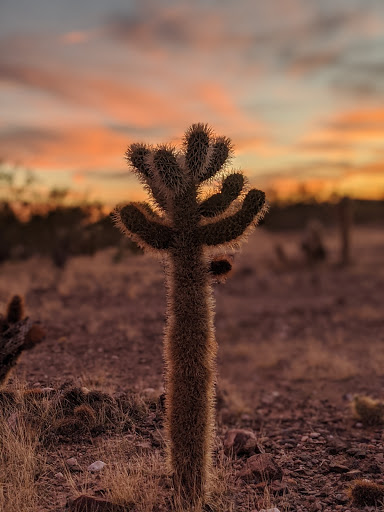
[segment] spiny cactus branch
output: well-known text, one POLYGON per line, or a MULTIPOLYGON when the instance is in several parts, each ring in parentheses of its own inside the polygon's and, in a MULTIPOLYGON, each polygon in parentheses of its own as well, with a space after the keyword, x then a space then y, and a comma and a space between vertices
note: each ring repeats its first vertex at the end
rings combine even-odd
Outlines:
POLYGON ((114 215, 115 221, 125 233, 136 241, 140 246, 160 250, 169 249, 172 244, 173 236, 173 230, 169 227, 153 219, 146 209, 149 205, 143 207, 140 203, 131 203, 123 207, 115 210, 114 215))
POLYGON ((249 225, 258 220, 265 209, 265 195, 261 190, 251 189, 248 193, 243 202, 241 209, 234 214, 219 221, 204 225, 199 227, 199 237, 200 241, 203 245, 210 246, 220 245, 234 241, 242 235, 249 225))
POLYGON ((134 143, 129 146, 125 154, 126 160, 138 174, 139 176, 147 179, 151 177, 150 172, 150 168, 148 162, 148 158, 151 153, 151 149, 149 145, 138 143, 134 143))
POLYGON ((212 131, 207 124, 197 123, 199 124, 193 124, 186 133, 184 138, 185 154, 186 166, 194 179, 198 180, 204 170, 207 162, 207 158, 212 131))
POLYGON ((177 161, 175 149, 169 146, 164 145, 159 147, 154 151, 153 162, 154 165, 153 176, 158 176, 160 181, 158 183, 159 189, 162 184, 172 193, 178 194, 185 189, 185 176, 177 161))
POLYGON ((214 217, 224 212, 234 200, 238 198, 242 190, 244 183, 244 176, 240 173, 235 173, 226 177, 223 182, 221 192, 213 195, 204 201, 199 205, 199 212, 204 217, 214 217))
POLYGON ((136 173, 158 205, 163 211, 167 211, 167 202, 166 197, 160 186, 156 185, 152 175, 151 168, 152 147, 148 145, 139 143, 134 143, 129 146, 125 154, 126 159, 132 170, 136 173))
POLYGON ((210 149, 210 153, 208 165, 202 171, 199 177, 199 182, 201 183, 213 177, 222 169, 226 162, 230 158, 232 151, 232 144, 230 139, 226 137, 218 137, 213 143, 210 149))

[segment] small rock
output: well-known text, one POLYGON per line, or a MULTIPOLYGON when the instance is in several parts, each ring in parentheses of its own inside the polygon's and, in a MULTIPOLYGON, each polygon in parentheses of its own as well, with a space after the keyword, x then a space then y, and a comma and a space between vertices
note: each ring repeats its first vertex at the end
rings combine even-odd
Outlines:
POLYGON ((43 389, 42 387, 42 392, 46 394, 50 395, 55 393, 55 389, 51 387, 44 387, 43 389))
POLYGON ((59 472, 54 475, 57 480, 63 480, 65 478, 63 473, 61 472, 59 472))
POLYGON ((106 464, 106 463, 102 462, 104 461, 98 460, 89 465, 87 469, 91 472, 97 472, 103 469, 106 464))
POLYGON ((321 434, 317 432, 313 432, 309 434, 309 437, 313 439, 315 439, 321 436, 321 434))
POLYGON ((270 508, 268 509, 262 509, 258 512, 280 512, 278 508, 270 508))
POLYGON ((344 442, 337 438, 333 438, 335 439, 330 439, 329 444, 327 450, 329 454, 334 455, 341 453, 346 450, 347 446, 344 442))
POLYGON ((244 467, 239 473, 239 477, 249 483, 271 482, 275 480, 281 480, 283 475, 281 468, 275 463, 270 454, 264 453, 254 455, 248 459, 244 467))
POLYGON ((366 453, 364 450, 357 448, 351 448, 346 451, 347 454, 353 457, 357 458, 362 459, 366 457, 366 453))
POLYGON ((301 442, 303 442, 303 443, 307 441, 308 441, 309 437, 310 436, 305 435, 301 437, 301 442))
POLYGON ((345 476, 351 479, 355 479, 361 475, 361 471, 356 469, 357 470, 352 470, 345 473, 345 476))
POLYGON ((338 463, 331 463, 329 466, 329 470, 330 472, 339 473, 348 473, 350 470, 350 468, 342 464, 338 463))
POLYGON ((253 432, 249 430, 239 429, 232 429, 227 432, 224 439, 224 450, 227 455, 233 454, 237 456, 248 455, 254 453, 260 453, 256 436, 253 432))
POLYGON ((77 459, 74 457, 73 457, 66 460, 66 464, 71 472, 82 472, 82 470, 79 465, 77 459))
POLYGON ((344 504, 348 502, 349 501, 348 497, 344 494, 336 494, 335 497, 336 501, 341 504, 344 504))

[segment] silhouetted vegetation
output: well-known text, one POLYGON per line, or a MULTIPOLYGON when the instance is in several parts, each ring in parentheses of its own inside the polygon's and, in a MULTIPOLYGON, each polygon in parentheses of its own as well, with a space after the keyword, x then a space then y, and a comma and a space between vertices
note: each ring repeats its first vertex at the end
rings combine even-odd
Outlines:
MULTIPOLYGON (((314 199, 309 199, 295 203, 272 203, 268 215, 262 223, 267 229, 274 230, 305 229, 309 219, 317 219, 323 226, 334 226, 338 216, 337 207, 339 201, 332 201, 319 203, 314 199)), ((352 202, 354 224, 360 225, 365 224, 384 225, 384 200, 372 200, 354 199, 352 202)))
POLYGON ((94 206, 69 206, 55 205, 43 212, 35 211, 27 203, 22 207, 26 210, 32 210, 27 221, 23 220, 17 215, 9 202, 2 202, 0 206, 0 262, 10 259, 22 260, 37 255, 51 258, 57 267, 63 267, 69 257, 80 255, 93 255, 99 250, 109 247, 119 247, 119 253, 124 249, 140 251, 132 241, 123 240, 122 236, 114 227, 109 216, 103 213, 100 207, 94 206))

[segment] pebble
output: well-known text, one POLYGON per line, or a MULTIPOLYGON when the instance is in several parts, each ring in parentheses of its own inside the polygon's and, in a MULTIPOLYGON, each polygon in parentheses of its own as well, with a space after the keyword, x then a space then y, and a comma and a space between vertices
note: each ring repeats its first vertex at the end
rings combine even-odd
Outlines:
POLYGON ((82 470, 76 458, 74 457, 73 457, 66 460, 66 464, 71 472, 78 472, 78 473, 82 472, 82 470))
POLYGON ((339 473, 348 473, 350 470, 350 468, 342 464, 336 463, 331 463, 329 466, 329 468, 330 472, 339 473))
POLYGON ((97 472, 103 469, 106 464, 106 463, 102 462, 104 461, 98 460, 89 465, 87 469, 91 472, 97 472))
POLYGON ((61 480, 63 480, 65 478, 63 473, 61 472, 59 472, 54 475, 56 479, 61 480))
POLYGON ((280 512, 278 508, 270 508, 268 509, 262 509, 258 512, 280 512))
POLYGON ((321 434, 317 432, 313 432, 309 434, 310 438, 315 439, 321 436, 321 434))
POLYGON ((43 389, 42 387, 42 392, 50 394, 51 393, 55 392, 55 389, 51 387, 44 387, 43 389))
POLYGON ((338 503, 343 504, 347 503, 348 501, 348 497, 344 494, 336 494, 335 498, 338 503))
POLYGON ((78 466, 78 462, 76 458, 74 457, 72 457, 66 460, 66 464, 70 467, 78 466))
POLYGON ((254 455, 248 459, 244 467, 239 473, 239 477, 248 482, 257 484, 261 482, 271 482, 275 480, 281 480, 283 475, 281 468, 277 465, 271 455, 266 453, 254 455))
POLYGON ((260 452, 256 436, 253 431, 242 429, 230 429, 225 435, 223 442, 224 450, 227 455, 233 455, 237 456, 248 455, 248 456, 256 452, 260 452))

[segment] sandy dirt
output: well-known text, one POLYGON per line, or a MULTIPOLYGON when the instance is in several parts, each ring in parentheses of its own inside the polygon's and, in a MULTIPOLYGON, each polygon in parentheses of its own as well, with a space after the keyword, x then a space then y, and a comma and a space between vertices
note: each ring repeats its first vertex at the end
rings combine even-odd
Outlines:
MULTIPOLYGON (((344 269, 338 265, 338 239, 336 233, 328 233, 325 239, 329 254, 326 262, 311 268, 306 265, 300 251, 300 232, 269 233, 260 228, 234 258, 234 272, 225 284, 214 284, 216 334, 219 346, 218 365, 218 387, 220 398, 218 409, 218 435, 223 438, 227 429, 236 427, 254 430, 264 451, 270 453, 283 472, 283 478, 269 484, 270 504, 282 510, 311 511, 358 510, 348 502, 347 490, 352 480, 362 477, 383 484, 384 454, 382 427, 365 427, 352 415, 351 402, 357 393, 384 399, 384 235, 378 228, 359 228, 354 231, 352 264, 344 269), (283 246, 288 257, 285 264, 278 260, 275 250, 276 243, 283 246)), ((28 316, 42 322, 47 331, 47 339, 32 351, 24 354, 6 387, 11 388, 16 380, 25 381, 27 385, 58 388, 66 381, 101 388, 113 394, 134 390, 141 392, 149 388, 160 396, 163 385, 163 366, 162 345, 166 300, 162 262, 146 255, 129 255, 119 263, 112 263, 113 251, 107 250, 92 257, 72 258, 64 270, 54 269, 48 260, 38 259, 0 265, 0 305, 3 310, 10 295, 24 294, 28 316)), ((236 480, 235 510, 252 511, 265 506, 266 485, 236 480)), ((78 444, 66 444, 51 455, 53 465, 70 456, 92 460, 92 454, 78 444)), ((61 511, 69 491, 64 484, 51 506, 41 510, 61 511)), ((246 456, 232 461, 234 475, 246 465, 246 456)))

